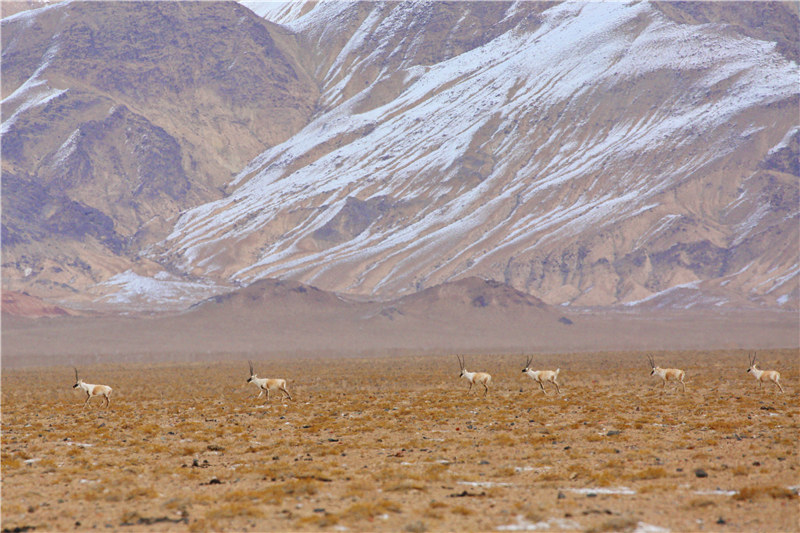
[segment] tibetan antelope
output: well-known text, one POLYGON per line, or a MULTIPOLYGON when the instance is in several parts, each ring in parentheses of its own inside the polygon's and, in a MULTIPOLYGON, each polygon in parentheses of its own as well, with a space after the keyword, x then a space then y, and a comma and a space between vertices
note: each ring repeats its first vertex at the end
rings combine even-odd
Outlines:
POLYGON ((79 377, 77 368, 74 368, 75 372, 76 382, 73 386, 73 388, 80 388, 87 394, 87 398, 83 406, 85 408, 89 401, 94 396, 102 396, 105 400, 105 407, 110 406, 110 396, 113 389, 110 387, 105 385, 89 384, 82 381, 79 377))
POLYGON ((489 389, 488 385, 491 383, 491 375, 484 372, 468 372, 465 367, 464 359, 457 355, 460 366, 460 377, 467 379, 469 383, 468 394, 471 390, 473 384, 478 383, 483 385, 485 389, 484 396, 485 397, 489 389))
POLYGON ((752 357, 749 357, 750 366, 747 372, 752 374, 759 383, 759 388, 763 389, 763 383, 767 381, 771 381, 779 387, 781 393, 784 392, 780 383, 780 374, 778 371, 770 370, 761 370, 757 369, 756 353, 754 353, 752 357))
POLYGON ((651 376, 655 375, 659 377, 663 380, 663 384, 662 389, 664 389, 668 380, 673 379, 680 382, 683 388, 683 392, 685 392, 685 385, 684 381, 685 373, 683 370, 670 368, 663 368, 656 366, 652 356, 648 355, 648 359, 652 369, 650 374, 651 376))
POLYGON ((290 401, 292 398, 286 388, 286 380, 282 379, 278 379, 258 378, 254 371, 253 362, 248 361, 250 369, 250 376, 246 383, 253 383, 259 387, 260 391, 257 397, 258 399, 266 390, 266 401, 268 402, 270 398, 270 391, 279 390, 286 394, 290 401))
POLYGON ((555 385, 558 393, 560 394, 560 389, 557 380, 560 371, 560 367, 555 371, 547 371, 543 370, 539 371, 530 370, 530 365, 532 361, 532 357, 529 357, 522 372, 526 374, 538 383, 545 395, 548 395, 542 383, 546 381, 555 385))

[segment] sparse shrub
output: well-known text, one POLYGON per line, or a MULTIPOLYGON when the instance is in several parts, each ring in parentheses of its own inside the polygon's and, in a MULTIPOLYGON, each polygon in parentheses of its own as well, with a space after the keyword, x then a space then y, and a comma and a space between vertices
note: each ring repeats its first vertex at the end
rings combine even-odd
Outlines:
POLYGON ((428 529, 425 523, 421 521, 416 521, 408 524, 404 526, 403 531, 410 533, 427 533, 428 529))
POLYGON ((188 445, 180 447, 176 450, 178 455, 183 456, 194 456, 201 450, 195 446, 188 445))
POLYGON ((401 481, 384 486, 384 490, 388 492, 406 492, 415 490, 419 491, 423 491, 427 490, 427 484, 417 480, 406 479, 401 481))
POLYGON ((629 479, 641 479, 645 480, 650 479, 657 479, 665 477, 668 475, 666 470, 662 467, 651 467, 639 470, 628 476, 629 479))
POLYGON ((515 467, 508 465, 497 468, 493 474, 496 477, 511 477, 517 474, 515 467))
POLYGON ((151 499, 156 498, 160 495, 157 491, 150 487, 135 487, 127 492, 125 499, 129 501, 137 501, 151 499))
POLYGON ((21 468, 23 464, 22 460, 18 457, 9 455, 4 453, 2 456, 2 462, 0 462, 0 466, 2 467, 3 475, 4 477, 9 474, 9 470, 13 470, 21 468))
POLYGON ((646 484, 638 487, 638 492, 642 494, 652 493, 659 492, 667 492, 676 490, 677 487, 673 484, 662 483, 655 484, 646 484))
POLYGON ((767 498, 784 499, 796 499, 797 495, 788 488, 777 486, 751 486, 740 489, 733 497, 736 500, 751 500, 767 498))
POLYGON ((190 523, 188 528, 190 532, 195 533, 200 533, 208 531, 220 531, 224 528, 221 528, 216 520, 202 519, 190 523))
POLYGON ((218 506, 206 512, 206 519, 212 521, 227 520, 239 517, 246 517, 257 518, 263 516, 263 512, 255 505, 248 501, 231 501, 218 506))
POLYGON ((737 430, 741 427, 741 421, 730 418, 718 418, 707 423, 708 428, 716 431, 727 432, 733 432, 737 430))
POLYGON ((748 466, 740 464, 735 466, 731 469, 733 474, 736 476, 740 476, 744 475, 745 476, 750 474, 751 470, 748 466))
POLYGON ((592 483, 598 486, 602 487, 606 487, 611 486, 617 484, 620 477, 618 474, 608 469, 602 469, 591 476, 592 483))
POLYGON ((558 481, 566 478, 554 470, 549 470, 538 475, 538 480, 543 481, 558 481))
POLYGON ((473 510, 465 506, 461 505, 457 505, 450 508, 450 513, 465 516, 469 516, 475 513, 473 510))
POLYGON ((382 500, 357 502, 340 514, 343 519, 356 520, 371 519, 382 514, 390 512, 397 513, 401 510, 398 505, 388 500, 384 499, 382 500))
POLYGON ((311 479, 293 479, 280 484, 278 486, 285 494, 292 495, 313 495, 317 493, 321 484, 321 482, 311 479))
POLYGON ((513 446, 517 444, 517 439, 512 433, 508 432, 503 432, 495 435, 492 440, 492 444, 503 446, 513 446))
POLYGON ((86 501, 89 502, 101 500, 105 500, 107 495, 111 494, 110 493, 108 488, 101 485, 99 486, 95 485, 84 489, 81 493, 81 498, 86 501))
POLYGON ((309 525, 321 528, 329 528, 339 523, 340 519, 339 515, 326 512, 319 514, 315 514, 300 518, 297 523, 304 526, 309 525))
POLYGON ((638 525, 638 521, 636 519, 625 517, 615 517, 605 521, 599 525, 591 528, 587 530, 587 533, 593 533, 614 532, 625 533, 634 531, 638 525))
POLYGON ((440 481, 444 479, 449 470, 449 464, 434 463, 425 467, 421 478, 431 481, 440 481))
POLYGON ((715 502, 709 499, 703 498, 698 498, 696 499, 692 499, 689 503, 689 507, 696 508, 702 508, 706 507, 715 506, 715 502))

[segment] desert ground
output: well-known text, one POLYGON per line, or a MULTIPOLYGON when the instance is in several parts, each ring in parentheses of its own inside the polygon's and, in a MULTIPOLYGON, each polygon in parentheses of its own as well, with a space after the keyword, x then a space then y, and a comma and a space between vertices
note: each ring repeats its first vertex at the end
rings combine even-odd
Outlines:
POLYGON ((546 383, 547 395, 521 371, 526 358, 519 355, 467 355, 466 368, 493 374, 489 395, 460 378, 456 356, 254 360, 259 376, 286 378, 293 400, 273 394, 268 403, 250 383, 246 359, 213 363, 101 364, 80 368, 82 379, 114 387, 109 409, 96 397, 83 409, 85 394, 73 389, 74 371, 68 366, 7 369, 2 371, 2 531, 116 530, 121 531, 504 531, 527 530, 606 531, 798 531, 800 472, 797 443, 800 418, 798 349, 759 351, 761 367, 780 369, 785 394, 770 384, 761 389, 747 370, 746 352, 697 351, 655 352, 656 364, 685 369, 687 392, 651 376, 644 352, 532 354, 534 367, 560 370, 561 394, 546 383))

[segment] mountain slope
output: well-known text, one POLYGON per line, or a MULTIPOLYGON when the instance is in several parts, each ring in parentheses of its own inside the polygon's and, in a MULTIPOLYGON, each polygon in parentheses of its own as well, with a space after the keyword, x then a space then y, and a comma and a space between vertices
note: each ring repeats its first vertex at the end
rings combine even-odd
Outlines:
POLYGON ((3 277, 5 286, 87 307, 182 309, 204 299, 269 277, 299 281, 344 294, 389 300, 447 282, 476 277, 498 281, 552 305, 799 309, 798 190, 800 143, 797 6, 769 2, 727 8, 697 3, 373 2, 298 2, 278 3, 186 3, 65 3, 3 19, 3 277))
POLYGON ((291 36, 241 6, 222 2, 62 2, 2 19, 2 63, 3 279, 41 293, 75 295, 135 265, 150 275, 162 268, 141 256, 142 249, 164 238, 181 211, 222 197, 225 184, 248 161, 267 146, 281 142, 305 124, 317 95, 316 84, 292 58, 291 36))
POLYGON ((321 112, 295 136, 256 157, 231 183, 232 195, 183 214, 163 246, 163 256, 177 266, 247 283, 265 276, 289 277, 339 291, 386 296, 409 293, 440 282, 474 275, 501 280, 552 303, 607 305, 647 300, 674 286, 707 283, 723 295, 711 304, 798 305, 797 168, 776 162, 797 159, 797 64, 781 53, 775 43, 751 38, 729 23, 692 24, 677 22, 650 4, 437 4, 355 4, 322 2, 311 8, 279 11, 277 20, 297 33, 299 42, 330 44, 303 61, 322 83, 321 112))

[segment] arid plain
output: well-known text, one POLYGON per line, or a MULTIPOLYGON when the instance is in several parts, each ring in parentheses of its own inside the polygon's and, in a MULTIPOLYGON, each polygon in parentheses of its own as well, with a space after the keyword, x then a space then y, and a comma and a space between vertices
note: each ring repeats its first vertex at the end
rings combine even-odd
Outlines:
POLYGON ((115 387, 109 410, 96 398, 83 410, 83 393, 72 389, 74 374, 69 366, 4 369, 2 376, 2 525, 4 530, 232 531, 237 530, 437 531, 542 530, 630 531, 797 531, 800 475, 797 447, 800 410, 798 403, 798 349, 759 351, 761 366, 780 369, 785 393, 768 384, 762 391, 748 373, 745 351, 690 351, 654 352, 658 364, 686 369, 686 393, 651 376, 644 352, 532 354, 535 368, 560 368, 561 395, 547 384, 547 396, 522 371, 524 355, 467 355, 467 369, 488 371, 495 377, 487 397, 458 377, 456 356, 293 359, 254 358, 258 375, 286 378, 294 401, 274 396, 268 404, 249 383, 246 357, 215 363, 100 364, 80 368, 84 380, 115 387))

